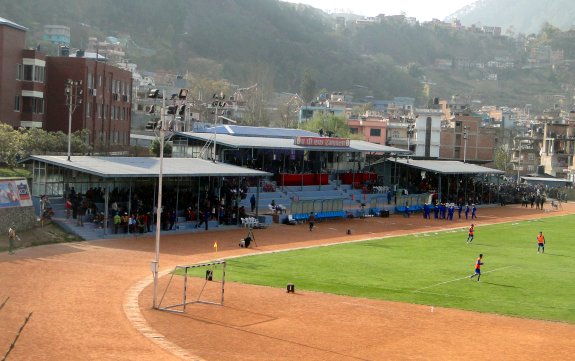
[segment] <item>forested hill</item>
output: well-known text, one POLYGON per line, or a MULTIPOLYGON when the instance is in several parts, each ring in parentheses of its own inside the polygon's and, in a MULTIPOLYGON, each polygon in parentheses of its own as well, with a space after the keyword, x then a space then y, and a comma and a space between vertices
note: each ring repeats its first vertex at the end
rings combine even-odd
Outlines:
MULTIPOLYGON (((32 42, 39 38, 44 24, 70 25, 72 32, 72 47, 83 48, 89 36, 97 36, 102 40, 108 35, 127 40, 127 57, 143 70, 166 70, 183 74, 188 72, 213 79, 227 79, 233 83, 245 86, 257 83, 269 90, 299 92, 304 72, 310 74, 317 86, 328 90, 369 89, 369 94, 382 100, 398 96, 422 97, 422 76, 437 59, 452 59, 464 57, 474 61, 488 61, 496 57, 508 58, 520 61, 524 58, 521 47, 508 38, 487 36, 470 32, 456 32, 438 27, 432 28, 395 21, 359 26, 348 25, 345 29, 336 30, 334 18, 317 9, 273 0, 54 0, 0 0, 0 15, 30 29, 28 36, 32 42)), ((478 78, 442 78, 443 74, 434 71, 432 80, 438 84, 433 95, 445 97, 470 88, 468 84, 478 78)), ((500 100, 501 93, 482 92, 500 100)), ((500 85, 496 91, 505 92, 500 85)))

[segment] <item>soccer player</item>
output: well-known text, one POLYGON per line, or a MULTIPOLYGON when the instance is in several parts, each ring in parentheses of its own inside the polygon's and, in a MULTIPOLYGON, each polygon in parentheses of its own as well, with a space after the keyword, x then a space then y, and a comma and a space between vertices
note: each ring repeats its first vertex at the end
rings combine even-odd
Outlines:
POLYGON ((466 243, 468 243, 468 244, 472 242, 474 238, 474 224, 471 224, 471 225, 468 231, 468 237, 466 243))
POLYGON ((308 219, 309 227, 309 231, 312 231, 314 227, 315 221, 315 216, 314 212, 310 212, 309 218, 308 219))
POLYGON ((542 231, 540 231, 538 236, 537 237, 538 246, 537 253, 544 253, 545 239, 545 238, 542 231))
POLYGON ((474 274, 471 275, 470 278, 471 279, 476 276, 477 276, 477 281, 479 282, 481 274, 481 269, 480 271, 481 266, 485 263, 482 262, 483 254, 479 254, 479 256, 476 261, 475 266, 475 270, 474 274))

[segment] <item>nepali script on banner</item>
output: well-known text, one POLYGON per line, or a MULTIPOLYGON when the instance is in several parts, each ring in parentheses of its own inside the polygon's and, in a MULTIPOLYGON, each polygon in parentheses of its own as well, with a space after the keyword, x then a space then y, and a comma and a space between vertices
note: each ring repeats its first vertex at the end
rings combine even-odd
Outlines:
POLYGON ((23 179, 18 179, 14 180, 0 180, 0 208, 19 207, 28 206, 32 206, 32 201, 28 185, 27 180, 23 179))
POLYGON ((315 137, 296 137, 294 141, 294 145, 306 146, 329 147, 350 147, 350 139, 344 138, 337 138, 315 137))

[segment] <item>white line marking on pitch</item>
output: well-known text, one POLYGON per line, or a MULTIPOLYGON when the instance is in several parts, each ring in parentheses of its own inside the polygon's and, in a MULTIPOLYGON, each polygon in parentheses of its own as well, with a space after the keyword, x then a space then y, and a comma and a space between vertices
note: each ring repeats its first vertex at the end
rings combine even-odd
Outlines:
MULTIPOLYGON (((418 292, 422 290, 426 289, 445 284, 458 281, 469 278, 469 276, 465 276, 467 277, 464 277, 452 280, 442 282, 428 286, 412 291, 413 292, 418 292)), ((489 271, 483 272, 482 271, 482 275, 504 269, 509 268, 514 266, 512 265, 508 266, 494 269, 489 271)))
POLYGON ((338 231, 337 230, 336 228, 329 227, 331 228, 327 228, 334 231, 338 231))

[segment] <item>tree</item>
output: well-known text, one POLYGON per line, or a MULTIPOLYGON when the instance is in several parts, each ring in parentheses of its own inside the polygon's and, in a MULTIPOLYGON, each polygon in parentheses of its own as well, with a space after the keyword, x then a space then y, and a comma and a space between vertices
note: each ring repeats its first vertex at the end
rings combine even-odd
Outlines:
POLYGON ((13 129, 13 127, 9 125, 4 123, 0 123, 0 139, 2 139, 2 142, 0 142, 0 163, 4 163, 10 167, 14 167, 17 163, 18 158, 21 156, 22 142, 22 137, 20 132, 13 129))
POLYGON ((411 62, 407 66, 407 70, 409 75, 414 78, 419 80, 424 74, 424 72, 420 64, 411 62))
POLYGON ((508 144, 502 144, 495 149, 494 161, 496 169, 498 169, 506 172, 511 169, 511 157, 508 144))
POLYGON ((316 133, 322 130, 324 134, 331 135, 333 137, 361 139, 361 136, 356 134, 351 134, 351 132, 344 116, 339 116, 324 113, 320 114, 316 112, 312 119, 303 124, 302 128, 316 133))
MULTIPOLYGON (((156 137, 150 144, 149 150, 154 156, 159 157, 160 155, 160 139, 156 137)), ((171 157, 172 153, 172 143, 165 140, 164 145, 164 156, 167 157, 171 157)))
POLYGON ((300 93, 301 97, 306 104, 310 103, 314 99, 316 90, 316 82, 313 77, 310 69, 308 67, 304 72, 300 85, 300 93))

